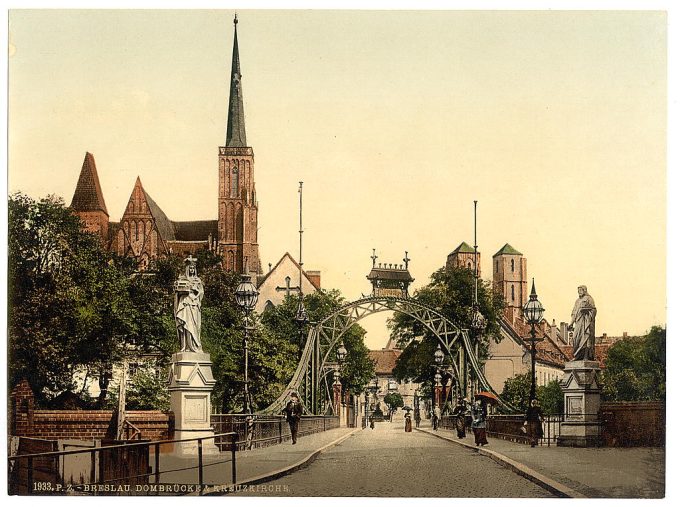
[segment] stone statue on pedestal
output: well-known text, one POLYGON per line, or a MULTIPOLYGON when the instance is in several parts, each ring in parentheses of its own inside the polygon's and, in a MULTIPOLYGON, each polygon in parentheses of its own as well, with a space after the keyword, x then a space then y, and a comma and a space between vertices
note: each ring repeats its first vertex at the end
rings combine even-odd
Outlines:
POLYGON ((572 313, 572 319, 569 328, 573 330, 573 347, 574 361, 591 361, 595 359, 594 351, 595 349, 595 317, 597 312, 593 298, 588 294, 586 285, 578 286, 578 291, 579 297, 576 301, 572 313))
POLYGON ((202 352, 201 339, 201 306, 204 293, 203 283, 197 275, 196 260, 190 255, 185 261, 185 274, 180 276, 174 285, 175 296, 174 301, 174 313, 181 352, 202 352))

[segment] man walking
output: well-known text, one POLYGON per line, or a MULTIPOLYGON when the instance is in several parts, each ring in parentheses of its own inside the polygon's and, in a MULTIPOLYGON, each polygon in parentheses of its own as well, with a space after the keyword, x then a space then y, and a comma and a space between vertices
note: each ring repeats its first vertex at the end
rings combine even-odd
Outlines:
POLYGON ((292 439, 292 445, 296 444, 299 422, 303 412, 302 406, 299 400, 297 392, 294 391, 290 394, 291 398, 287 404, 285 409, 286 419, 289 425, 292 439))
POLYGON ((433 430, 437 430, 438 429, 441 417, 441 409, 436 405, 433 412, 433 430))

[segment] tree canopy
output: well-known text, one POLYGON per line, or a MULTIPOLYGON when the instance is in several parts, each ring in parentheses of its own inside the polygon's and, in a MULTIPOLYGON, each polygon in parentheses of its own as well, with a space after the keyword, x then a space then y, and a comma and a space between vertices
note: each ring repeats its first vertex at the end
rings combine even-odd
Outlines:
MULTIPOLYGON (((342 388, 356 394, 361 393, 374 374, 374 365, 369 355, 369 351, 364 342, 365 329, 355 323, 342 337, 347 353, 341 372, 342 388)), ((306 340, 308 327, 302 335, 294 320, 298 307, 299 297, 294 294, 285 298, 282 304, 264 311, 262 318, 263 325, 280 338, 287 340, 296 346, 300 356, 306 340)), ((343 305, 345 300, 337 289, 318 291, 305 295, 303 300, 310 324, 318 322, 343 305)), ((335 357, 338 343, 332 352, 330 357, 335 357)))
POLYGON ((666 329, 659 326, 653 326, 645 336, 626 338, 617 342, 609 348, 603 373, 604 393, 606 399, 612 401, 639 401, 664 400, 666 389, 666 329))
MULTIPOLYGON (((474 299, 475 276, 473 272, 466 268, 444 267, 433 273, 429 284, 415 292, 413 299, 434 308, 459 328, 470 329, 471 311, 474 299)), ((433 363, 433 355, 439 342, 435 336, 420 322, 409 315, 398 313, 389 321, 392 336, 403 349, 403 353, 398 358, 394 373, 398 380, 414 379, 431 387, 434 372, 433 363)), ((493 291, 490 283, 478 280, 478 296, 479 308, 487 323, 486 329, 479 337, 470 332, 470 337, 473 347, 478 347, 479 356, 482 361, 487 357, 489 340, 499 340, 499 327, 498 320, 505 305, 501 295, 493 291)), ((445 357, 445 364, 450 364, 451 357, 445 357)))

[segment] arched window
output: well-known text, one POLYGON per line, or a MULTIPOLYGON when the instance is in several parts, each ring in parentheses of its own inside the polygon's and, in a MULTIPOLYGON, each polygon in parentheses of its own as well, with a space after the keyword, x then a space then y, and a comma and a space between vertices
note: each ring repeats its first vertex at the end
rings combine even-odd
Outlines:
POLYGON ((514 259, 511 259, 511 272, 514 272, 515 262, 514 264, 514 259))
POLYGON ((512 286, 511 287, 511 300, 514 301, 515 299, 515 289, 514 285, 512 286))
POLYGON ((231 176, 230 197, 233 198, 239 197, 238 196, 239 176, 238 163, 235 161, 231 171, 231 176))

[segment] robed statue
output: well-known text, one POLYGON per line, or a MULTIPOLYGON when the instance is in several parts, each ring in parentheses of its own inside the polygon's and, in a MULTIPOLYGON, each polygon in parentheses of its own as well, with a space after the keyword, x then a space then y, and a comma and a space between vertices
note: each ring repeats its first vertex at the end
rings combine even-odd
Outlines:
POLYGON ((196 259, 190 255, 185 261, 185 274, 180 276, 174 285, 174 313, 181 352, 202 352, 201 339, 201 306, 204 293, 204 288, 202 282, 197 274, 196 259))
POLYGON ((573 331, 573 350, 574 360, 580 361, 589 360, 594 360, 595 340, 595 317, 597 312, 593 298, 588 294, 586 286, 583 285, 578 287, 578 292, 579 296, 574 305, 570 327, 573 331))

